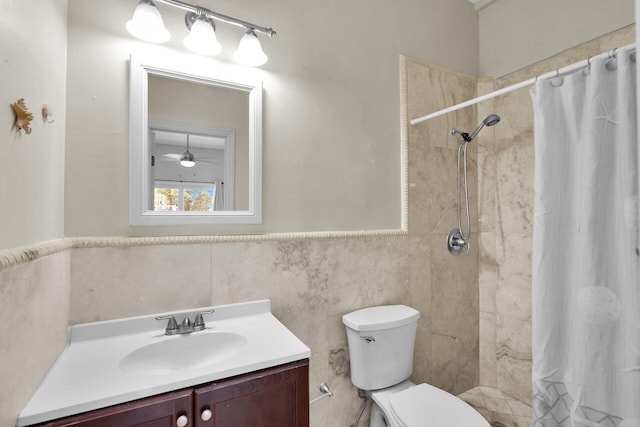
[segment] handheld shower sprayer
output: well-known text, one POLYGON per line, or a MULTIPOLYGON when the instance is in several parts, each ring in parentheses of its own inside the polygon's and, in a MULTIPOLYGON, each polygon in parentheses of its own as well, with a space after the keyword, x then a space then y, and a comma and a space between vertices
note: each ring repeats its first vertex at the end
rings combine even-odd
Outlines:
POLYGON ((459 255, 465 247, 468 255, 470 251, 470 245, 469 240, 471 235, 470 212, 468 197, 467 162, 467 149, 468 145, 479 133, 485 126, 494 126, 500 121, 500 117, 495 114, 489 114, 470 135, 453 127, 450 131, 452 135, 459 134, 462 138, 458 146, 457 171, 457 210, 458 226, 452 230, 447 237, 447 245, 449 252, 453 255, 459 255), (460 197, 461 191, 461 157, 463 161, 464 190, 467 222, 466 233, 462 230, 460 197))

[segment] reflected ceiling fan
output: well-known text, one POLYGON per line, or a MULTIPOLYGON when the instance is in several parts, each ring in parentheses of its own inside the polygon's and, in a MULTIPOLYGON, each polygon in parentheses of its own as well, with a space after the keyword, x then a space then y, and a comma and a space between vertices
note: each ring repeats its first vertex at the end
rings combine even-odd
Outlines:
MULTIPOLYGON (((180 165, 184 167, 191 167, 195 166, 196 162, 201 162, 213 164, 217 164, 220 163, 209 158, 205 158, 198 156, 197 160, 192 152, 190 152, 190 135, 186 134, 187 141, 186 142, 186 151, 182 153, 170 153, 162 154, 161 157, 179 161, 180 165)), ((158 160, 164 160, 163 158, 158 160)))

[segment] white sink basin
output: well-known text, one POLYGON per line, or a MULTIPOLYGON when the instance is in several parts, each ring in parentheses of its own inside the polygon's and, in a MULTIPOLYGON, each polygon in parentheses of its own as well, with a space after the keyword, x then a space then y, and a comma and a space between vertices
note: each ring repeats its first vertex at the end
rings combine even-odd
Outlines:
POLYGON ((235 356, 247 346, 248 342, 246 338, 240 334, 224 332, 211 332, 201 331, 189 334, 166 337, 161 341, 147 345, 129 353, 120 361, 119 366, 124 371, 135 374, 152 375, 168 375, 177 371, 198 369, 214 365, 235 356))
POLYGON ((165 336, 166 321, 159 321, 155 318, 174 315, 179 323, 211 308, 205 307, 76 325, 70 328, 67 346, 18 417, 17 426, 27 426, 184 388, 200 385, 310 357, 310 349, 292 334, 271 312, 271 304, 269 299, 242 303, 216 306, 214 312, 205 317, 206 329, 183 335, 165 336))

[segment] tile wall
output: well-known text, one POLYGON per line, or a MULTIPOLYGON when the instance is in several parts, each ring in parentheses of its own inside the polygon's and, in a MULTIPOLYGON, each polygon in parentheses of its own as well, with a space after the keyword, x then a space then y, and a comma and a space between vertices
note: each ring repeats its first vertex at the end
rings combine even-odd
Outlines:
POLYGON ((19 412, 65 346, 69 317, 70 271, 69 267, 71 254, 68 250, 0 272, 0 427, 13 427, 19 412))

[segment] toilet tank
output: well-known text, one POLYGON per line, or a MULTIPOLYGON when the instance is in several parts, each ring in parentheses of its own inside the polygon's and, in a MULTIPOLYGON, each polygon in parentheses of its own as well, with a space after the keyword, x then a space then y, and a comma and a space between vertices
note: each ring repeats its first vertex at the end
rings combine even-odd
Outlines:
POLYGON ((342 320, 346 327, 349 351, 352 383, 357 387, 364 390, 372 390, 389 387, 405 380, 411 375, 413 368, 413 360, 415 339, 417 324, 420 314, 417 310, 403 305, 389 305, 365 308, 343 315, 342 320))

